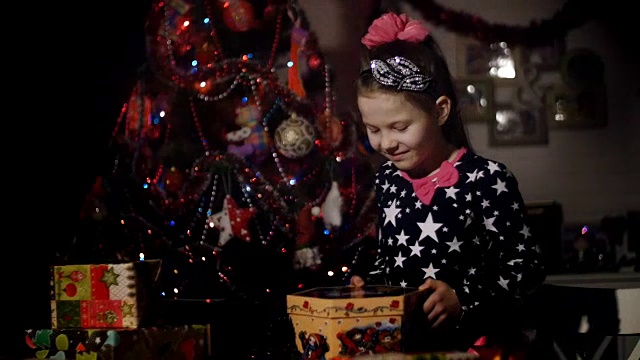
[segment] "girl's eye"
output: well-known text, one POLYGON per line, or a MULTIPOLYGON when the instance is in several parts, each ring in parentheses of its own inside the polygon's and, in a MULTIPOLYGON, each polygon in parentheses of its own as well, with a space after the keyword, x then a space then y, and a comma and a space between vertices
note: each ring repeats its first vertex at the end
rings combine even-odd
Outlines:
POLYGON ((409 126, 402 126, 394 128, 396 131, 404 131, 409 128, 407 127, 409 126))
POLYGON ((371 133, 375 133, 379 131, 378 129, 367 128, 367 131, 371 133))

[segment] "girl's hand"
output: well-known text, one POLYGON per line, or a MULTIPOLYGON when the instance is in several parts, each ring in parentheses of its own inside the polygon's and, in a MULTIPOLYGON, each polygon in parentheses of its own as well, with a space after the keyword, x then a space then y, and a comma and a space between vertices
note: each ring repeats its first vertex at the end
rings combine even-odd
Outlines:
POLYGON ((423 310, 432 326, 433 329, 444 324, 453 325, 461 318, 462 312, 462 307, 454 290, 445 282, 429 278, 418 288, 421 290, 429 290, 431 293, 423 305, 423 310))
POLYGON ((350 286, 358 288, 365 286, 365 282, 364 281, 360 276, 355 275, 351 277, 349 286, 350 286))

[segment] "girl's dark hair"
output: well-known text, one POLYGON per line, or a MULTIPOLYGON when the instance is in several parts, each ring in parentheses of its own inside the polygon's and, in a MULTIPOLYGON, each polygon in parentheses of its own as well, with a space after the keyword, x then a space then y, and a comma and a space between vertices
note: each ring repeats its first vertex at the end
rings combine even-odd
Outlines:
POLYGON ((443 135, 447 142, 456 147, 464 147, 471 149, 465 127, 459 112, 457 92, 448 66, 439 46, 430 34, 422 43, 414 43, 398 40, 380 45, 370 50, 363 46, 361 67, 362 71, 356 83, 356 91, 360 96, 372 92, 384 92, 402 94, 406 100, 428 113, 434 113, 435 102, 439 96, 447 96, 451 101, 451 109, 448 119, 441 127, 443 135), (370 61, 376 59, 384 61, 395 56, 401 56, 413 62, 423 74, 432 78, 427 90, 419 91, 397 90, 396 88, 384 85, 375 80, 370 70, 370 61))

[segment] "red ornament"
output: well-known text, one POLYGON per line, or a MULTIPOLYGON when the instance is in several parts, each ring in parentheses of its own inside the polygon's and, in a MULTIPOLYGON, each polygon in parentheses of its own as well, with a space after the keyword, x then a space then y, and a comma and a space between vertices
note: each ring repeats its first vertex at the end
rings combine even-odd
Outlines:
POLYGON ((233 31, 238 32, 243 32, 249 30, 254 27, 255 17, 253 6, 249 2, 242 0, 230 0, 223 3, 223 19, 226 26, 233 31))
POLYGON ((309 56, 308 63, 310 69, 314 70, 314 71, 319 69, 322 65, 322 61, 321 57, 316 54, 312 54, 314 55, 309 56))

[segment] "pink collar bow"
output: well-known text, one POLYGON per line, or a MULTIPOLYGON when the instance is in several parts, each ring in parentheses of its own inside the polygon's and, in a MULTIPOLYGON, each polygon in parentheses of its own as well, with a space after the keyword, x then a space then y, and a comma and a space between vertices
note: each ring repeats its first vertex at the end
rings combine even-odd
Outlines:
POLYGON ((437 188, 444 187, 449 187, 455 185, 459 179, 459 173, 453 164, 458 161, 461 156, 466 152, 466 148, 461 148, 455 158, 452 162, 448 161, 444 161, 441 165, 437 173, 420 179, 411 179, 406 173, 402 172, 401 173, 404 178, 412 183, 413 188, 418 198, 427 205, 429 205, 435 193, 437 188))

